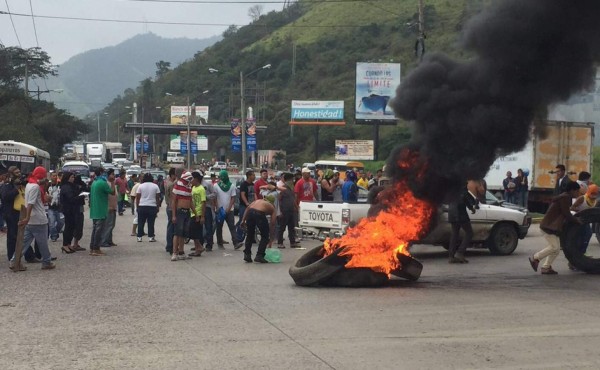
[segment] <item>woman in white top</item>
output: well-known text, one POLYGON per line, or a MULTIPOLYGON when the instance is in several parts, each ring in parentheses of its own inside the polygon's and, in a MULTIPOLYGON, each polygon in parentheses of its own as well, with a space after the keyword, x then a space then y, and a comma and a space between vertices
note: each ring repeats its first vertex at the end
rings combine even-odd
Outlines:
POLYGON ((136 207, 138 211, 137 241, 141 243, 145 223, 148 222, 148 230, 149 242, 156 242, 154 228, 155 221, 161 202, 161 194, 159 186, 153 182, 153 176, 149 173, 145 173, 142 182, 138 187, 136 193, 136 207))

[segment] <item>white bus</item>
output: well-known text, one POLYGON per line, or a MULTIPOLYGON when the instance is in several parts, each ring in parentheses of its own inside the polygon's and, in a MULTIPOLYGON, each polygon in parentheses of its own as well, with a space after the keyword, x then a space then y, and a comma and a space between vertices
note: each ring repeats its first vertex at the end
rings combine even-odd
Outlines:
POLYGON ((169 163, 179 164, 183 164, 185 161, 185 159, 183 155, 179 152, 167 152, 166 162, 169 163))
POLYGON ((64 163, 62 168, 62 172, 68 172, 72 173, 76 175, 81 175, 82 179, 85 183, 89 180, 90 174, 90 167, 86 162, 82 161, 68 161, 64 163))
POLYGON ((49 153, 45 151, 28 144, 10 140, 8 141, 0 141, 0 166, 5 172, 10 166, 15 166, 19 168, 23 174, 30 174, 36 166, 43 166, 46 170, 50 170, 50 157, 49 153))

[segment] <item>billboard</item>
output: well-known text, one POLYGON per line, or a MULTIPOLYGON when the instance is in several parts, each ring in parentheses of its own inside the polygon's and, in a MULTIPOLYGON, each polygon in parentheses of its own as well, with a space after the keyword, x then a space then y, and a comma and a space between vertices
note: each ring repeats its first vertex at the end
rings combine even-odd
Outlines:
MULTIPOLYGON (((148 153, 152 152, 152 147, 150 143, 149 137, 148 135, 144 135, 143 140, 144 149, 144 153, 148 153)), ((141 146, 142 144, 141 135, 136 135, 135 140, 135 144, 136 152, 141 153, 141 146)))
POLYGON ((190 124, 195 125, 203 125, 208 123, 208 116, 209 106, 190 106, 188 111, 188 106, 171 106, 171 124, 187 125, 188 115, 189 113, 190 124), (195 112, 191 109, 195 108, 195 112))
POLYGON ((328 125, 341 126, 345 125, 344 116, 344 101, 307 101, 293 100, 292 103, 290 125, 328 125))
POLYGON ((389 106, 389 102, 395 97, 396 89, 400 84, 401 76, 401 65, 398 63, 357 63, 356 71, 355 112, 355 120, 359 123, 370 123, 367 121, 384 121, 380 123, 395 124, 397 120, 393 111, 389 106))
POLYGON ((292 100, 291 119, 292 121, 301 120, 344 120, 344 101, 308 101, 292 100))
POLYGON ((374 160, 374 140, 335 140, 335 160, 374 160))
MULTIPOLYGON (((182 138, 178 135, 171 135, 170 146, 170 151, 180 151, 182 147, 182 140, 184 140, 183 146, 187 148, 187 142, 185 139, 187 133, 186 131, 182 138)), ((201 135, 197 135, 197 151, 208 151, 208 137, 201 135)), ((198 131, 191 131, 193 140, 194 134, 198 131)))
MULTIPOLYGON (((190 131, 190 141, 191 153, 193 154, 197 154, 198 150, 198 138, 197 131, 190 131)), ((187 131, 181 131, 180 134, 180 150, 181 154, 187 154, 187 131)))
POLYGON ((246 149, 248 152, 252 152, 257 150, 256 134, 256 119, 254 118, 248 118, 246 121, 246 145, 247 149, 246 149))
POLYGON ((231 133, 232 147, 232 151, 237 152, 241 152, 241 126, 240 119, 234 118, 236 119, 232 119, 231 124, 231 133))

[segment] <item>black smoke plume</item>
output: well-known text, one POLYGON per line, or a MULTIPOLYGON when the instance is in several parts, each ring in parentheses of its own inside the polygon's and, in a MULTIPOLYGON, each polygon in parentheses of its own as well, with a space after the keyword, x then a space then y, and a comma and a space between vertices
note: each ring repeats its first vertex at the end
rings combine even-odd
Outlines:
POLYGON ((466 26, 462 41, 465 48, 473 52, 474 57, 466 61, 456 61, 442 54, 431 54, 411 73, 407 76, 397 90, 397 97, 391 104, 397 115, 414 122, 413 138, 407 147, 419 153, 420 167, 426 166, 425 175, 416 176, 420 168, 406 168, 396 165, 407 148, 399 148, 390 159, 387 167, 395 179, 408 179, 415 194, 437 202, 443 201, 445 196, 455 194, 467 179, 483 178, 497 156, 520 150, 527 144, 532 125, 536 119, 545 119, 548 105, 565 100, 573 94, 593 86, 596 61, 600 60, 600 0, 505 0, 496 2, 492 7, 472 19, 466 26))

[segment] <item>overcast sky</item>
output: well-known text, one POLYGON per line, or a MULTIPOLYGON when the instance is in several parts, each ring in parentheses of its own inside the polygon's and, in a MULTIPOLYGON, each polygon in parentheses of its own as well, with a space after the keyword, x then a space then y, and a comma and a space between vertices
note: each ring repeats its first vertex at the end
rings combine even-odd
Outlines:
POLYGON ((218 1, 200 0, 196 3, 149 1, 115 0, 0 0, 0 11, 8 12, 7 5, 13 14, 14 29, 9 15, 0 14, 0 42, 6 46, 19 46, 17 34, 22 48, 34 47, 38 45, 50 55, 53 64, 61 64, 71 57, 85 51, 115 45, 138 34, 151 32, 163 37, 172 38, 176 37, 205 38, 220 34, 228 27, 213 24, 231 24, 244 25, 250 23, 248 9, 257 3, 263 7, 263 13, 283 9, 283 0, 276 4, 247 0, 224 0, 218 1), (40 16, 86 18, 137 21, 142 23, 123 23, 41 18, 40 16), (145 22, 167 22, 212 24, 200 26, 168 25, 146 23, 145 22), (37 42, 34 30, 34 23, 31 16, 33 10, 35 17, 35 27, 37 31, 37 42), (30 15, 19 17, 16 13, 30 15))

